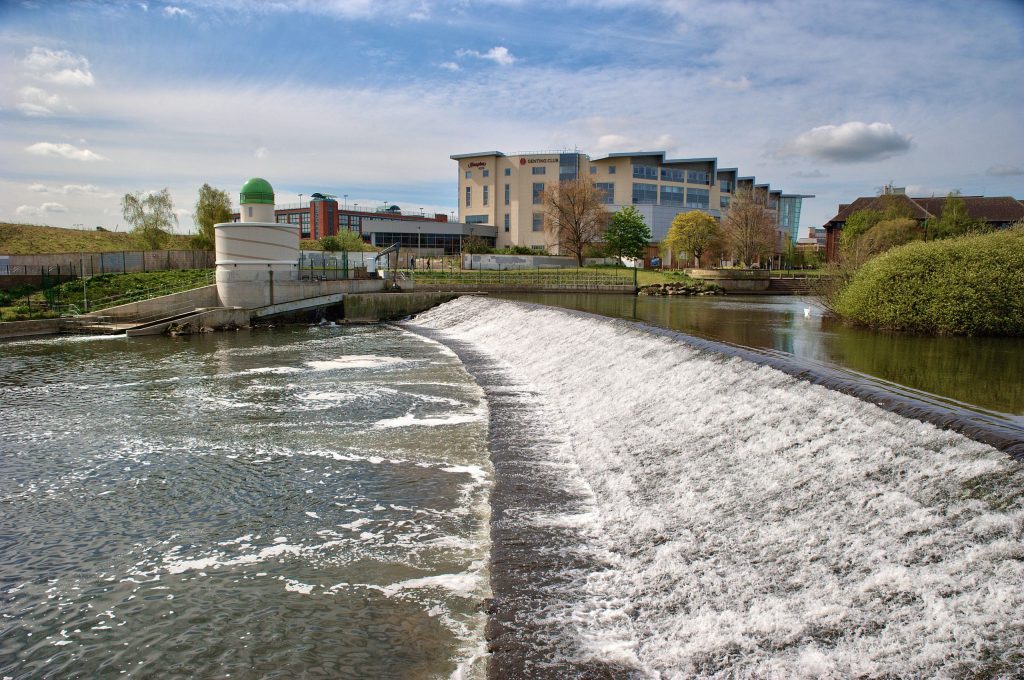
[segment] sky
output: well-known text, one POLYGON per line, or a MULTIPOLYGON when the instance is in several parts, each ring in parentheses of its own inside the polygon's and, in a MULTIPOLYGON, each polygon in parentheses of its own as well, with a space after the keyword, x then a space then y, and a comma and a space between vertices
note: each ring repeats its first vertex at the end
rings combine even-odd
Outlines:
POLYGON ((498 150, 506 153, 574 149, 598 157, 611 152, 664 151, 672 158, 709 157, 786 193, 814 194, 804 201, 801 229, 824 224, 842 204, 892 183, 915 195, 1010 195, 1024 199, 1024 2, 1007 0, 773 0, 563 0, 179 0, 163 2, 0 0, 0 221, 125 230, 119 203, 125 192, 170 190, 180 222, 175 231, 189 233, 198 189, 205 182, 236 196, 247 177, 261 176, 273 183, 279 205, 319 191, 365 209, 398 203, 402 210, 451 213, 457 210, 457 166, 451 154, 498 150))

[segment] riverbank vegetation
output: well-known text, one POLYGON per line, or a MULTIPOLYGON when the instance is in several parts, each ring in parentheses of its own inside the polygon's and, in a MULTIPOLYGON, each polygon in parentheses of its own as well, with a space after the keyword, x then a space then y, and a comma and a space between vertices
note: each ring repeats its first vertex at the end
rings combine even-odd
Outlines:
POLYGON ((847 274, 847 281, 831 296, 830 307, 844 318, 869 327, 936 334, 1024 336, 1024 225, 1019 224, 1010 229, 988 234, 973 234, 942 240, 925 242, 920 240, 894 247, 868 260, 854 272, 847 274))
POLYGON ((214 269, 199 269, 98 275, 85 280, 77 279, 46 288, 24 286, 8 291, 0 291, 0 321, 13 321, 54 317, 99 309, 119 304, 142 300, 213 284, 214 280, 214 269))

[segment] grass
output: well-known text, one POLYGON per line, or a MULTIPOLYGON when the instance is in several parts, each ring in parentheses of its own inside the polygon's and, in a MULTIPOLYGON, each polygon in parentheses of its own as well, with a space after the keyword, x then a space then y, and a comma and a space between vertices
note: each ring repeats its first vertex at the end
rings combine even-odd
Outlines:
MULTIPOLYGON (((29 255, 53 253, 104 252, 146 250, 140 240, 130 233, 121 232, 77 230, 39 225, 0 222, 0 254, 11 255, 29 255)), ((165 245, 165 249, 190 249, 190 237, 183 235, 172 235, 165 245)))
POLYGON ((849 284, 836 295, 833 309, 842 317, 870 327, 935 334, 1024 336, 1024 226, 999 232, 938 241, 916 242, 895 248, 869 261, 853 274, 849 284))
POLYGON ((0 321, 12 321, 55 317, 68 310, 70 306, 84 312, 86 293, 89 301, 89 311, 150 298, 212 284, 214 280, 214 269, 176 270, 144 273, 104 274, 86 279, 85 290, 80 279, 64 283, 45 290, 22 288, 7 294, 0 293, 0 321))

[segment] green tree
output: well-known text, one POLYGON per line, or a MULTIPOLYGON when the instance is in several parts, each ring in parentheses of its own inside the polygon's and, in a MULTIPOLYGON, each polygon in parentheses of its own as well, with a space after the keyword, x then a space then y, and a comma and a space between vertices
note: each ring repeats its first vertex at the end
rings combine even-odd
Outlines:
POLYGON ((922 238, 922 232, 916 221, 908 218, 899 218, 888 220, 884 220, 878 223, 864 234, 860 240, 864 254, 869 257, 879 254, 897 246, 905 244, 922 238))
POLYGON ((338 237, 331 235, 322 237, 319 241, 321 248, 323 251, 331 253, 338 252, 342 250, 341 244, 338 237))
POLYGON ((940 216, 926 221, 925 230, 930 239, 941 239, 964 235, 971 233, 979 233, 992 231, 985 220, 972 218, 967 211, 966 204, 959 191, 953 191, 948 194, 942 208, 940 216))
POLYGON ((879 210, 867 209, 856 211, 849 215, 841 231, 840 238, 840 246, 845 251, 852 249, 859 238, 870 229, 884 219, 883 213, 879 210))
POLYGON ((709 215, 700 211, 695 210, 685 213, 677 214, 673 220, 665 240, 661 246, 664 251, 671 252, 674 262, 677 255, 681 252, 686 252, 693 256, 698 267, 700 267, 700 259, 704 253, 718 246, 722 239, 722 230, 717 221, 709 215))
POLYGON ((481 237, 473 235, 463 241, 462 252, 468 254, 486 254, 491 252, 491 249, 481 237))
POLYGON ((169 237, 172 226, 177 224, 177 217, 174 212, 173 203, 167 188, 144 196, 142 192, 126 193, 122 199, 122 214, 124 219, 132 228, 132 232, 138 236, 147 249, 160 249, 169 237))
POLYGON ((345 229, 341 229, 336 235, 331 235, 323 237, 316 243, 317 247, 313 248, 329 252, 352 252, 373 251, 373 247, 363 241, 362 237, 356 232, 345 229))
POLYGON ((205 183, 199 190, 198 198, 194 208, 193 219, 198 232, 191 239, 192 246, 197 249, 209 250, 214 248, 215 242, 215 235, 214 224, 228 222, 232 219, 232 211, 229 196, 225 191, 214 188, 205 183))
POLYGON ((634 258, 642 258, 647 245, 651 239, 651 230, 645 222, 642 214, 633 205, 627 205, 612 215, 603 237, 606 253, 619 258, 627 257, 634 258))

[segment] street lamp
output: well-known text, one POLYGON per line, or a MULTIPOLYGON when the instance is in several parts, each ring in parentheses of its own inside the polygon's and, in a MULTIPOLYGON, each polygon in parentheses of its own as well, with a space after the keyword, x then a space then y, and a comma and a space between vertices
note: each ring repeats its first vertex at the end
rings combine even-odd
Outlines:
POLYGON ((344 209, 347 210, 347 194, 345 194, 344 197, 344 209))
POLYGON ((421 258, 421 227, 419 224, 417 227, 417 258, 421 258))

